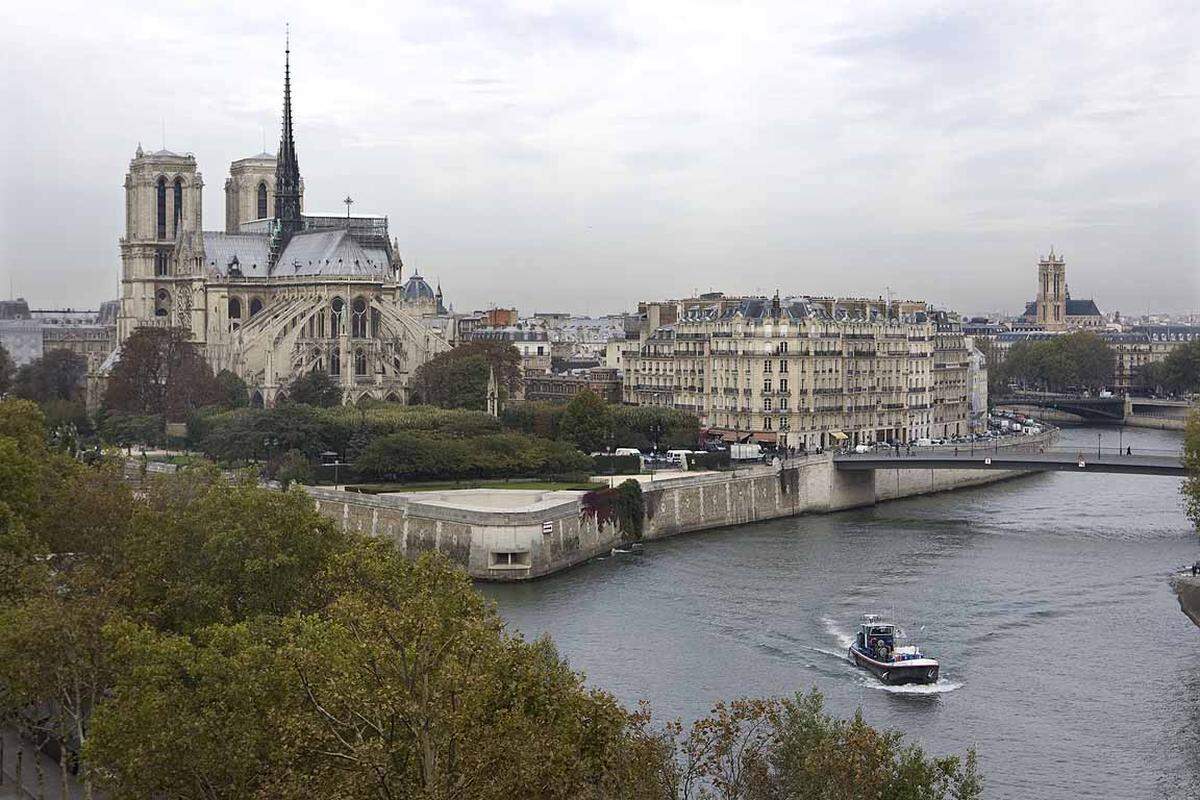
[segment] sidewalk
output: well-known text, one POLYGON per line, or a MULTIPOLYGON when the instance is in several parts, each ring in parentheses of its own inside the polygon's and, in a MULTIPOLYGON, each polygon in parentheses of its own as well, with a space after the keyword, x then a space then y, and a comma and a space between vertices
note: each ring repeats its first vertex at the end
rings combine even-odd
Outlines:
POLYGON ((83 797, 82 786, 72 778, 68 779, 67 794, 63 795, 60 767, 56 761, 43 754, 37 753, 29 743, 22 740, 11 729, 0 730, 0 738, 3 742, 3 757, 0 763, 0 800, 59 800, 64 796, 77 800, 83 797), (22 752, 21 765, 21 781, 24 791, 18 792, 15 778, 18 751, 22 752), (37 763, 40 760, 43 775, 41 796, 38 789, 37 763))

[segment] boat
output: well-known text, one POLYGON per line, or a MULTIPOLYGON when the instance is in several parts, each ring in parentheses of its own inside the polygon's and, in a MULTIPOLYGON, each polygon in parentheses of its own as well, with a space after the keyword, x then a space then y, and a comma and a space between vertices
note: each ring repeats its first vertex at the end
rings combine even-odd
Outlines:
POLYGON ((855 665, 871 672, 883 683, 889 685, 916 684, 932 684, 938 680, 940 665, 936 659, 924 656, 917 645, 902 645, 898 643, 902 635, 893 623, 884 621, 876 614, 864 614, 857 634, 849 649, 849 654, 855 665))

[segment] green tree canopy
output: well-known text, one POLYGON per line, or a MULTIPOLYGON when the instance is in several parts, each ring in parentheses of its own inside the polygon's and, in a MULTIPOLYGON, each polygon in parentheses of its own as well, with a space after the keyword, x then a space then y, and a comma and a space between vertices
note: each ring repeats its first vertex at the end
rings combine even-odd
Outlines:
POLYGON ((11 388, 16 369, 15 363, 7 349, 0 345, 0 396, 7 394, 11 388))
POLYGON ((317 369, 297 376, 288 387, 287 394, 289 402, 296 404, 301 404, 324 408, 331 408, 342 404, 342 391, 340 387, 326 371, 317 369))
POLYGON ((609 445, 613 429, 608 404, 594 392, 584 389, 567 404, 559 423, 559 431, 562 438, 572 443, 583 452, 601 451, 609 445))
POLYGON ((30 363, 22 366, 17 372, 13 388, 15 395, 40 403, 55 401, 77 401, 82 399, 87 371, 87 362, 83 355, 65 349, 54 349, 30 363))
POLYGON ((485 410, 489 369, 494 370, 501 398, 512 396, 520 382, 520 354, 510 343, 483 341, 465 343, 439 355, 417 368, 413 383, 415 396, 423 403, 440 407, 485 410))
POLYGON ((194 409, 219 401, 219 388, 209 366, 185 329, 173 328, 152 328, 142 327, 134 331, 121 346, 120 358, 110 375, 103 402, 106 409, 133 415, 159 415, 168 421, 183 422, 194 409))
POLYGON ((1113 385, 1115 365, 1115 353, 1110 345, 1094 333, 1083 331, 1055 336, 1044 341, 1018 342, 1011 347, 995 379, 1005 386, 1013 380, 1024 387, 1050 391, 1098 390, 1113 385))
POLYGON ((240 408, 249 405, 249 393, 246 383, 234 373, 227 369, 223 369, 215 375, 216 393, 216 403, 225 408, 240 408))

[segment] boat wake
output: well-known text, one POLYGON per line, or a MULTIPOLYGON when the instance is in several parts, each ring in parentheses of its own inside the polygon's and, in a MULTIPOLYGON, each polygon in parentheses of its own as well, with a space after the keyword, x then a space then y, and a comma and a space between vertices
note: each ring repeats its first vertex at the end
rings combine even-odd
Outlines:
POLYGON ((935 684, 924 684, 888 685, 873 681, 867 682, 870 686, 893 694, 908 695, 936 695, 948 693, 961 688, 964 684, 960 682, 949 681, 941 677, 935 684))
POLYGON ((835 621, 827 617, 823 617, 822 621, 827 632, 837 640, 843 651, 840 655, 845 656, 845 653, 854 641, 854 636, 838 628, 835 621))

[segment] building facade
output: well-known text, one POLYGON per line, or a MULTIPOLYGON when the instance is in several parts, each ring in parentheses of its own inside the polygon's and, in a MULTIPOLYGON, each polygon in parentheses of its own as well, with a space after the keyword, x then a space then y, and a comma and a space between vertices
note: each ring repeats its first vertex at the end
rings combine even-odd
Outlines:
MULTIPOLYGON (((194 156, 163 150, 147 153, 139 146, 125 179, 126 231, 121 240, 122 274, 118 338, 122 343, 139 327, 176 327, 188 331, 215 370, 230 369, 248 383, 254 403, 271 405, 286 395, 287 385, 300 373, 322 369, 342 386, 344 402, 354 403, 367 398, 407 401, 409 378, 419 365, 449 344, 421 320, 423 315, 439 313, 442 298, 417 276, 402 284, 398 245, 389 235, 387 217, 365 215, 309 214, 303 212, 303 187, 293 133, 289 52, 285 54, 284 107, 279 151, 233 161, 225 186, 226 210, 223 231, 204 231, 202 215, 203 180, 194 156)), ((120 355, 114 351, 109 368, 120 355)))
POLYGON ((524 399, 530 401, 567 402, 584 390, 590 390, 609 403, 620 403, 622 398, 622 380, 618 370, 609 368, 599 367, 562 374, 530 374, 523 377, 524 399))
POLYGON ((737 298, 711 296, 679 303, 674 323, 646 332, 637 351, 627 353, 623 379, 625 402, 643 405, 667 405, 697 414, 703 425, 729 441, 748 438, 785 447, 809 449, 880 442, 911 442, 923 438, 966 434, 969 426, 969 357, 956 316, 930 314, 921 302, 822 298, 737 298))

